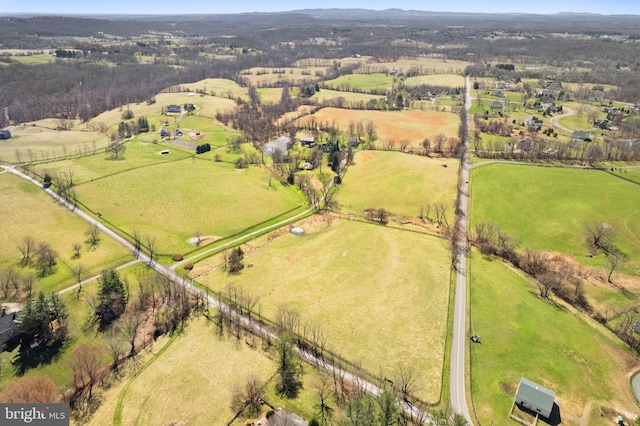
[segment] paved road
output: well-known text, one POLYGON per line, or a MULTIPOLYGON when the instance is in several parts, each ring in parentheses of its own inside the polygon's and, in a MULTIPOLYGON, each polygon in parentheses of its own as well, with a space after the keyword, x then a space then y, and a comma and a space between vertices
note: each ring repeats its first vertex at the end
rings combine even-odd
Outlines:
POLYGON ((561 118, 573 115, 574 114, 574 110, 567 108, 563 107, 563 114, 551 117, 551 122, 554 127, 557 127, 571 134, 574 131, 559 124, 557 121, 561 118))
MULTIPOLYGON (((466 299, 467 291, 466 287, 467 281, 466 267, 467 237, 467 231, 469 160, 467 151, 462 162, 460 193, 460 215, 458 239, 456 244, 457 256, 457 269, 454 310, 453 334, 450 370, 450 396, 452 411, 463 416, 469 423, 473 424, 468 410, 466 396, 466 349, 467 335, 466 318, 467 304, 466 299)), ((466 92, 465 107, 468 111, 471 104, 471 86, 469 77, 466 77, 466 92)), ((468 130, 463 142, 468 148, 470 125, 468 121, 468 130)))

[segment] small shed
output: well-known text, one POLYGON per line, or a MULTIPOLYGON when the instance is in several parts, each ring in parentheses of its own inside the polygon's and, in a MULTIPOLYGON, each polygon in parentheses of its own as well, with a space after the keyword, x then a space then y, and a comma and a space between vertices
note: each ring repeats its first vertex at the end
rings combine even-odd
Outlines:
POLYGON ((555 392, 543 386, 529 380, 523 377, 520 382, 516 394, 515 403, 520 406, 538 414, 546 418, 550 418, 555 401, 555 392))
POLYGON ((168 150, 162 150, 160 153, 163 155, 169 154, 170 151, 168 150))

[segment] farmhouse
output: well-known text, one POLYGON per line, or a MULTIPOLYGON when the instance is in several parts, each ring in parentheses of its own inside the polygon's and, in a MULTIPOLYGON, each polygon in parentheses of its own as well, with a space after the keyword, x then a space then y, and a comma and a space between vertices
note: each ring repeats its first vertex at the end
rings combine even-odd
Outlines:
POLYGON ((540 128, 543 126, 543 122, 540 118, 533 116, 529 116, 524 120, 524 124, 527 126, 533 127, 540 128))
POLYGON ((497 109, 504 110, 504 106, 501 102, 495 101, 493 101, 490 105, 490 109, 497 109))
POLYGON ((20 330, 18 325, 17 320, 19 313, 17 312, 7 312, 5 307, 2 307, 2 311, 0 317, 0 350, 6 342, 16 337, 20 334, 20 330))
POLYGON ((516 393, 515 402, 518 406, 525 408, 544 417, 549 418, 551 415, 555 400, 555 392, 529 380, 523 377, 520 382, 516 393))
POLYGON ((0 139, 7 139, 11 138, 11 134, 9 130, 0 130, 0 139))
POLYGON ((571 136, 572 139, 585 141, 589 139, 590 139, 588 131, 574 131, 571 136))
POLYGON ((181 106, 172 104, 167 106, 167 113, 181 113, 182 109, 181 110, 181 106))
POLYGON ((494 90, 493 92, 492 90, 491 96, 499 97, 504 98, 507 96, 502 92, 498 90, 494 90))

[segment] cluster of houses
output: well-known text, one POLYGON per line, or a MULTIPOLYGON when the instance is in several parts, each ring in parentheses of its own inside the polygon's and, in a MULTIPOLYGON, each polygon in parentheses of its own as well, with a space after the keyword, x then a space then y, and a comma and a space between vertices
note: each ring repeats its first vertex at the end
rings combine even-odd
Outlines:
MULTIPOLYGON (((272 157, 278 152, 282 155, 282 163, 291 163, 293 159, 292 155, 288 155, 288 151, 293 147, 294 141, 288 136, 283 135, 271 140, 263 145, 262 149, 264 153, 272 157)), ((323 153, 330 153, 336 148, 339 142, 335 141, 328 140, 319 144, 315 137, 306 136, 298 139, 302 147, 307 148, 313 148, 317 147, 322 150, 323 153)), ((303 159, 300 163, 298 168, 302 170, 312 170, 315 166, 309 161, 303 159)), ((359 144, 356 138, 350 138, 349 142, 349 146, 356 148, 359 144)))

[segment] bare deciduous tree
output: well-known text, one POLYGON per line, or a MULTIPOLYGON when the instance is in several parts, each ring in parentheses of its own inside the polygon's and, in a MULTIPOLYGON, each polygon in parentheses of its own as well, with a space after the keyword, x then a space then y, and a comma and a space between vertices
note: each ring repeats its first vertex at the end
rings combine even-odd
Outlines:
POLYGON ((36 246, 36 240, 32 236, 26 235, 28 236, 24 236, 19 247, 18 247, 22 255, 21 263, 25 265, 29 264, 31 261, 31 255, 34 250, 36 246))

